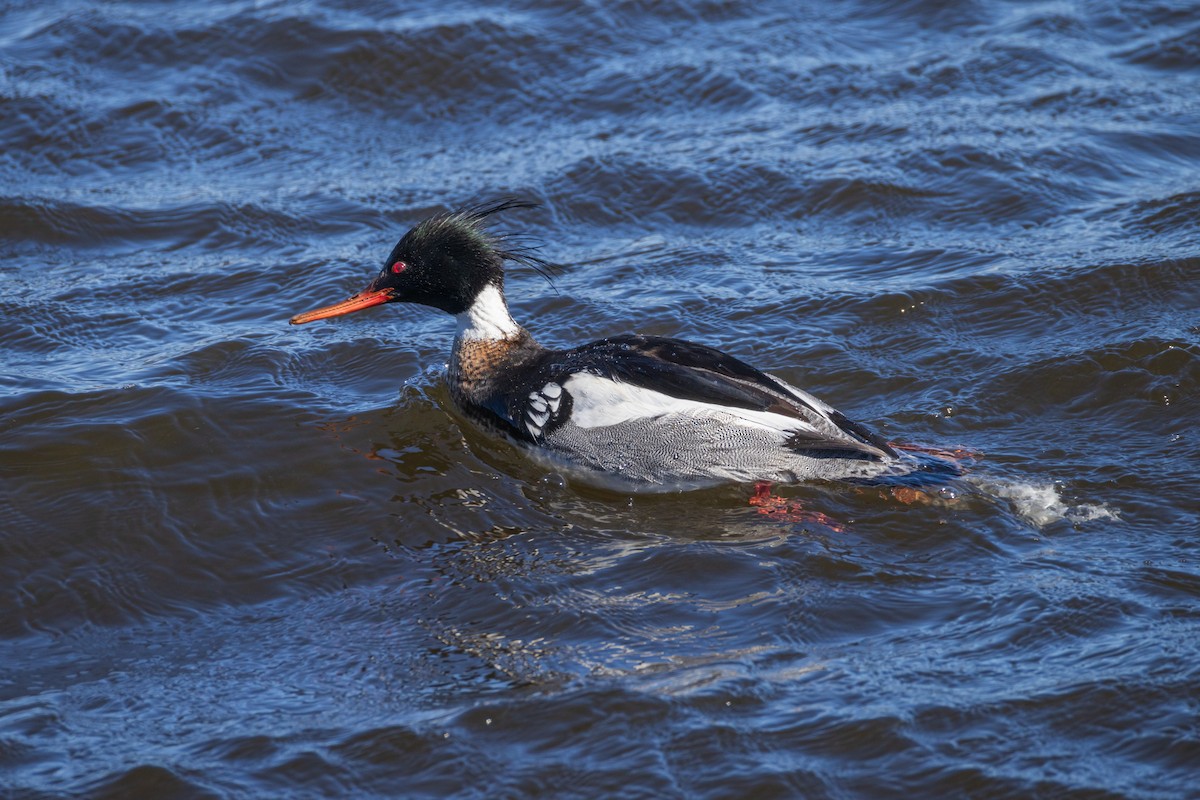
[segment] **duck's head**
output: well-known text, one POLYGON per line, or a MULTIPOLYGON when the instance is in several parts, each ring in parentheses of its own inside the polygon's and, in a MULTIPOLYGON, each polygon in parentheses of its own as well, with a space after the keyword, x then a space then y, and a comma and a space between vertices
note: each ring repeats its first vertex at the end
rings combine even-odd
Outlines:
POLYGON ((504 200, 431 217, 416 225, 402 237, 392 250, 379 273, 363 291, 342 302, 297 315, 290 319, 290 324, 301 324, 349 313, 390 302, 412 302, 434 307, 455 315, 464 314, 487 287, 503 290, 503 263, 511 259, 532 266, 540 271, 549 265, 521 245, 510 246, 516 236, 488 232, 485 221, 493 214, 515 208, 531 208, 536 204, 514 200, 504 200))

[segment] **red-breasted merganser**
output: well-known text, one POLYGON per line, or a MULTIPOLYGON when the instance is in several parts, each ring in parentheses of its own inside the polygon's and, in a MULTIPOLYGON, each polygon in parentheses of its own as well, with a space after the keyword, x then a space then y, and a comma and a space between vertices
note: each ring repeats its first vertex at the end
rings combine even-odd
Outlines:
POLYGON ((469 418, 527 448, 537 459, 568 471, 586 482, 627 491, 669 491, 736 482, 869 478, 908 473, 918 467, 914 459, 812 395, 711 347, 666 337, 630 335, 612 337, 564 351, 543 348, 510 315, 503 292, 504 262, 513 261, 541 269, 548 264, 485 226, 492 214, 535 204, 508 200, 434 216, 416 225, 399 240, 370 286, 346 301, 295 316, 291 324, 306 323, 393 302, 421 303, 456 316, 458 323, 448 374, 452 398, 469 418))

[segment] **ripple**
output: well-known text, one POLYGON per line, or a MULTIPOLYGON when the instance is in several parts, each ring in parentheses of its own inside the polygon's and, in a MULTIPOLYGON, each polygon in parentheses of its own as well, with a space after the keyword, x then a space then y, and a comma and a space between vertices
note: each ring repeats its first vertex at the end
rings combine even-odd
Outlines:
POLYGON ((363 31, 343 40, 343 45, 328 54, 319 85, 304 93, 307 99, 335 96, 373 105, 403 104, 404 116, 427 120, 471 110, 479 114, 529 111, 539 92, 536 86, 522 78, 526 66, 536 62, 542 70, 562 58, 555 48, 533 32, 488 16, 408 30, 402 35, 389 32, 363 31), (495 67, 502 60, 505 68, 495 67))
POLYGON ((125 248, 171 245, 168 249, 197 246, 210 249, 222 249, 234 246, 265 249, 292 243, 299 237, 345 230, 349 227, 336 218, 356 215, 357 211, 352 203, 331 198, 313 197, 304 201, 308 209, 302 216, 255 204, 195 203, 162 207, 132 207, 83 205, 45 198, 11 197, 0 199, 0 213, 7 223, 0 231, 12 242, 34 242, 94 249, 98 242, 106 242, 108 247, 125 248), (317 223, 308 215, 329 214, 334 218, 317 223))
POLYGON ((1185 70, 1190 68, 1200 56, 1200 28, 1195 26, 1176 35, 1157 38, 1153 41, 1140 43, 1124 51, 1119 55, 1132 63, 1167 70, 1185 70))
POLYGON ((98 780, 88 787, 94 797, 120 797, 144 795, 151 796, 168 796, 184 798, 195 797, 212 797, 211 791, 202 783, 189 780, 167 767, 153 764, 144 764, 98 780))
POLYGON ((1186 192, 1166 197, 1140 202, 1131 209, 1133 217, 1132 225, 1154 234, 1190 234, 1195 235, 1200 227, 1200 192, 1186 192))
POLYGON ((673 111, 731 113, 752 109, 762 100, 754 88, 735 74, 716 65, 682 63, 656 66, 646 73, 630 73, 627 66, 599 70, 579 92, 579 102, 587 102, 588 116, 599 110, 623 116, 669 113, 673 111))
POLYGON ((423 794, 478 796, 1176 796, 1191 791, 1196 760, 1196 512, 1197 268, 1194 8, 1165 2, 1078 6, 908 1, 797 7, 791 2, 438 3, 105 5, 19 0, 0 19, 0 181, 0 366, 0 683, 0 762, 17 794, 237 796, 423 794), (510 303, 541 340, 561 347, 632 329, 710 342, 808 388, 899 441, 973 451, 965 476, 929 495, 834 483, 773 488, 786 514, 750 504, 747 486, 638 499, 573 485, 459 416, 442 381, 453 322, 444 315, 398 307, 297 329, 286 318, 360 288, 396 236, 426 214, 509 193, 543 203, 510 224, 545 240, 544 255, 566 265, 552 287, 520 270, 509 275, 510 303))

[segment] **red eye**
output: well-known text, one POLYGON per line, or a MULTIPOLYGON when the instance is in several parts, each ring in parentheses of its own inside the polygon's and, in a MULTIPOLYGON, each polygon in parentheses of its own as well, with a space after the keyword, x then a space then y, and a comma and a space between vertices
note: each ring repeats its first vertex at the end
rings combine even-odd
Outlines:
POLYGON ((402 261, 396 261, 391 267, 391 271, 396 274, 400 274, 407 269, 407 264, 402 261))

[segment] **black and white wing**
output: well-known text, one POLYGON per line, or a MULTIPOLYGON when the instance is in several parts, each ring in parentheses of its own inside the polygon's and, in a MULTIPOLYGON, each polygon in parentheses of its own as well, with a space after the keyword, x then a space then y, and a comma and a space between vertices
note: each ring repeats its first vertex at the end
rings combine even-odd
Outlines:
POLYGON ((681 414, 726 413, 752 426, 779 430, 784 446, 806 456, 881 459, 897 455, 886 441, 818 399, 727 354, 706 346, 664 337, 624 336, 607 339, 561 354, 559 382, 573 401, 575 425, 596 426, 626 422, 633 418, 681 414))
POLYGON ((539 387, 529 392, 523 399, 519 399, 515 407, 514 421, 531 440, 537 442, 543 440, 546 434, 563 423, 570 415, 572 402, 570 395, 564 392, 563 385, 553 380, 548 380, 539 387))
POLYGON ((714 348, 669 338, 631 335, 605 339, 567 351, 546 351, 513 372, 496 379, 493 396, 478 409, 515 439, 540 445, 562 425, 594 430, 646 420, 706 419, 770 432, 777 445, 805 456, 881 460, 897 455, 884 440, 813 396, 714 348))

